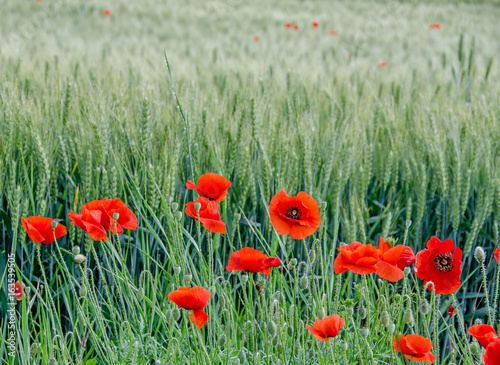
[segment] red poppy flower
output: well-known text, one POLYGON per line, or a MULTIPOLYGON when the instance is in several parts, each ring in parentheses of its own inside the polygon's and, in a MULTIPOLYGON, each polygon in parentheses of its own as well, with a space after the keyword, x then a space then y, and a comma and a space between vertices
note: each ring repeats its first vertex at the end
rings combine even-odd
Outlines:
POLYGON ((379 245, 378 249, 382 251, 382 259, 377 264, 378 268, 376 272, 380 277, 389 281, 394 282, 401 280, 404 276, 403 269, 416 261, 415 255, 410 247, 402 245, 397 245, 393 247, 389 244, 381 237, 379 239, 379 245))
POLYGON ((197 220, 198 220, 198 213, 195 207, 195 203, 198 202, 201 204, 200 212, 199 210, 200 223, 208 230, 215 233, 226 233, 225 228, 225 224, 222 220, 220 215, 218 211, 219 206, 216 201, 210 201, 209 199, 202 197, 198 197, 195 202, 190 202, 186 204, 185 213, 189 216, 197 220))
MULTIPOLYGON (((187 181, 186 186, 189 189, 193 190, 197 190, 199 196, 212 200, 219 201, 223 201, 227 193, 228 188, 231 186, 231 182, 222 176, 214 173, 206 173, 199 178, 197 182, 198 186, 194 184, 194 182, 190 180, 187 181)), ((254 39, 255 42, 255 36, 254 39)))
POLYGON ((272 198, 269 209, 270 218, 273 226, 279 234, 284 235, 290 234, 293 239, 302 239, 313 234, 319 227, 321 220, 317 202, 311 196, 304 192, 300 192, 295 196, 291 197, 287 195, 286 191, 282 190, 272 198))
POLYGON ((21 288, 21 283, 18 281, 17 281, 14 286, 14 295, 18 301, 21 301, 22 299, 25 286, 25 284, 23 283, 21 288))
POLYGON ((456 310, 456 308, 452 306, 449 306, 447 312, 450 318, 453 316, 456 310))
POLYGON ((500 340, 496 340, 488 346, 484 355, 483 356, 484 364, 487 365, 496 365, 500 364, 500 340))
POLYGON ((441 24, 439 23, 433 23, 431 24, 430 25, 430 29, 439 29, 441 28, 441 24))
POLYGON ((498 247, 494 252, 494 257, 497 262, 498 263, 499 263, 500 255, 500 247, 498 247))
POLYGON ((37 0, 38 3, 42 3, 44 1, 42 0, 37 0))
POLYGON ((285 26, 287 28, 292 28, 294 26, 293 23, 286 23, 285 26))
POLYGON ((335 30, 329 30, 329 34, 332 35, 337 35, 337 31, 335 30))
POLYGON ((314 20, 311 24, 312 27, 317 28, 319 27, 319 22, 315 21, 314 20))
POLYGON ((259 43, 259 37, 258 36, 254 36, 253 39, 253 41, 257 43, 258 41, 259 43))
POLYGON ((119 198, 109 199, 91 201, 82 207, 81 214, 77 214, 73 212, 69 212, 69 218, 72 220, 71 225, 76 225, 87 232, 91 238, 97 241, 103 240, 105 243, 107 240, 107 235, 106 231, 110 231, 114 234, 119 234, 123 233, 124 229, 137 230, 137 218, 133 212, 119 198), (113 217, 116 212, 119 216, 116 222, 116 232, 115 229, 115 223, 113 217))
POLYGON ((299 30, 299 26, 298 25, 294 25, 293 29, 294 27, 294 30, 298 31, 296 30, 299 30))
POLYGON ((389 64, 385 61, 382 62, 377 65, 379 68, 387 66, 389 64))
POLYGON ((238 251, 231 253, 228 264, 226 267, 226 271, 241 271, 241 270, 254 273, 264 273, 268 278, 272 267, 276 267, 281 264, 281 260, 276 257, 270 257, 264 254, 263 251, 259 251, 249 247, 245 247, 238 251))
POLYGON ((111 11, 108 9, 103 9, 103 15, 108 16, 112 15, 111 14, 111 11))
POLYGON ((210 297, 210 292, 202 287, 196 286, 191 288, 181 287, 179 289, 168 294, 168 298, 178 306, 187 310, 191 310, 190 321, 200 329, 208 322, 208 314, 202 310, 207 304, 210 297))
POLYGON ((333 338, 337 336, 340 330, 345 324, 345 320, 336 314, 330 315, 321 320, 317 318, 316 319, 313 326, 306 325, 310 333, 318 340, 328 342, 330 338, 333 338))
POLYGON ((418 252, 415 268, 416 275, 421 279, 425 281, 424 286, 431 280, 434 284, 436 294, 453 294, 460 286, 460 281, 462 258, 462 250, 458 248, 452 253, 455 248, 453 241, 448 239, 442 242, 434 236, 427 242, 427 249, 418 252))
POLYGON ((495 329, 491 325, 482 324, 478 325, 471 326, 468 330, 468 334, 476 338, 482 347, 487 348, 492 343, 498 340, 499 338, 496 333, 495 329))
POLYGON ((23 217, 21 218, 23 227, 27 231, 28 235, 33 242, 37 243, 41 243, 47 245, 54 242, 54 233, 55 235, 55 240, 67 234, 66 226, 56 222, 57 224, 53 235, 53 229, 51 225, 54 219, 47 217, 32 216, 27 219, 23 217))
POLYGON ((353 272, 353 273, 365 275, 378 271, 378 264, 382 256, 382 251, 376 248, 371 244, 363 244, 359 242, 353 242, 349 245, 339 246, 339 253, 334 262, 334 270, 337 275, 349 270, 353 272))
POLYGON ((394 348, 397 352, 401 352, 409 359, 416 362, 428 362, 432 364, 437 357, 429 352, 432 350, 432 342, 428 339, 424 337, 417 335, 409 335, 405 336, 401 335, 398 337, 400 338, 394 337, 394 348))

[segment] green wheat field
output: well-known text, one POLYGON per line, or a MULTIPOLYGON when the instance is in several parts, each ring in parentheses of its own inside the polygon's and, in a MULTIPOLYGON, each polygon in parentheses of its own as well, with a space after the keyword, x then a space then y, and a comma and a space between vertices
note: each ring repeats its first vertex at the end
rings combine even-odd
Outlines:
MULTIPOLYGON (((500 242, 500 1, 450 1, 188 0, 184 1, 0 0, 0 364, 43 364, 108 365, 121 364, 417 364, 500 364, 500 349, 499 281, 500 271, 493 254, 500 242), (378 247, 381 236, 392 245, 408 245, 416 257, 394 283, 371 271, 365 276, 352 268, 341 274, 333 267, 342 250, 355 242, 378 247), (317 201, 321 223, 315 232, 302 240, 279 234, 272 220, 272 198, 283 189, 292 197, 303 191, 317 201), (95 240, 68 217, 93 200, 121 198, 137 218, 137 227, 116 235, 112 222, 107 229, 107 240, 95 240), (415 271, 431 237, 451 240, 463 253, 460 265, 451 259, 461 281, 457 291, 444 294, 424 283, 422 269, 415 271), (196 200, 199 194, 185 186, 210 171, 232 182, 225 199, 217 204, 226 234, 211 232, 185 212, 186 204, 196 200), (248 246, 280 261, 268 276, 248 270, 227 271, 230 255, 248 246), (180 287, 206 288, 208 322, 200 329, 190 318, 192 308, 180 307, 168 297, 180 287), (48 217, 68 232, 48 245, 35 243, 20 218, 48 217), (306 326, 338 314, 345 324, 319 341, 306 326), (403 348, 403 339, 423 336, 433 349, 403 348), (470 327, 493 330, 485 345, 470 327), (25 286, 18 301, 12 292, 16 280, 25 286)), ((442 253, 429 264, 444 276, 452 274, 438 265, 442 253)))

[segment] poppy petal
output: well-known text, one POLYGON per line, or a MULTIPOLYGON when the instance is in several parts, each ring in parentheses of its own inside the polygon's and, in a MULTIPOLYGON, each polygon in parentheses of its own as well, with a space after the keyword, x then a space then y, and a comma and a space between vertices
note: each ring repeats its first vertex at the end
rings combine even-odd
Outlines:
POLYGON ((397 267, 386 262, 381 260, 377 264, 378 269, 375 273, 382 278, 387 280, 391 282, 396 282, 402 279, 404 275, 403 271, 397 267))
POLYGON ((202 310, 198 309, 199 310, 193 310, 189 317, 192 323, 198 327, 200 329, 208 322, 208 318, 209 318, 208 314, 202 310))

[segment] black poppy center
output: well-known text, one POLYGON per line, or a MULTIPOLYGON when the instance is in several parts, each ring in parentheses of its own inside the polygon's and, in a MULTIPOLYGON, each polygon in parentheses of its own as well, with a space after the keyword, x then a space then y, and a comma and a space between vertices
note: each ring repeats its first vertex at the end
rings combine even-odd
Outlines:
POLYGON ((300 210, 296 207, 292 207, 288 209, 286 216, 292 219, 298 220, 301 218, 302 214, 301 210, 300 210))
POLYGON ((442 272, 450 272, 454 267, 454 259, 451 253, 444 253, 436 256, 434 260, 436 269, 442 272))

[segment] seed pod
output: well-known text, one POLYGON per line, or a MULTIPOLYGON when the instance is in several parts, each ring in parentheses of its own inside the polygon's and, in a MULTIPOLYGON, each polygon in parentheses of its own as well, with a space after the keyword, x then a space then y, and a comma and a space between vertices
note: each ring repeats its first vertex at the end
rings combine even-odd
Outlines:
POLYGON ((475 250, 474 252, 474 256, 477 262, 481 264, 484 263, 485 259, 485 253, 482 247, 478 246, 475 250))
POLYGON ((188 284, 190 283, 192 279, 192 275, 190 274, 185 274, 184 277, 184 281, 188 284))
POLYGON ((56 221, 52 221, 51 224, 52 229, 56 229, 58 225, 58 222, 56 221))
POLYGON ((201 204, 200 202, 196 202, 194 205, 195 208, 197 212, 199 212, 201 208, 201 204))
POLYGON ((387 311, 383 311, 380 318, 381 322, 384 327, 388 325, 390 321, 390 317, 388 312, 387 311))
POLYGON ((341 349, 345 352, 348 350, 348 346, 347 342, 343 341, 341 341, 340 344, 341 349))
POLYGON ((115 222, 119 219, 119 215, 120 216, 118 212, 114 212, 113 215, 113 219, 115 222))
POLYGON ((171 313, 172 317, 174 321, 178 321, 181 315, 179 310, 178 308, 174 308, 171 313))
POLYGON ((368 337, 370 332, 368 328, 364 327, 359 330, 360 335, 364 338, 367 338, 368 337))
POLYGON ((172 212, 176 212, 178 210, 179 204, 176 202, 172 202, 172 204, 170 206, 172 210, 172 212))
POLYGON ((245 285, 248 281, 249 278, 247 274, 242 274, 244 275, 241 275, 240 279, 242 284, 245 285))
POLYGON ((357 315, 358 315, 360 319, 365 319, 367 316, 367 312, 368 312, 366 307, 363 306, 358 308, 358 312, 357 315))
POLYGON ((82 298, 85 298, 87 295, 87 287, 85 285, 81 285, 80 288, 79 293, 82 298))
POLYGON ((390 324, 386 326, 386 329, 388 333, 392 335, 393 333, 394 335, 395 327, 396 327, 395 324, 391 323, 390 324))
POLYGON ((179 275, 181 271, 181 267, 179 266, 174 266, 173 271, 174 271, 174 275, 177 276, 179 275))
POLYGON ((305 274, 304 276, 302 276, 299 282, 299 287, 304 290, 304 289, 308 288, 309 282, 308 278, 305 274))
POLYGON ((289 263, 290 266, 294 268, 295 267, 297 266, 298 262, 299 261, 295 258, 292 258, 289 263))
POLYGON ((74 256, 74 260, 76 264, 81 264, 86 261, 86 257, 85 256, 81 254, 76 254, 78 255, 74 256))
POLYGON ((74 255, 78 255, 80 252, 80 247, 78 246, 73 246, 72 248, 72 252, 74 255))
POLYGON ((225 334, 221 334, 219 337, 218 342, 219 346, 222 347, 226 344, 226 341, 227 339, 225 334))
POLYGON ((24 288, 24 291, 27 296, 29 296, 31 289, 31 288, 32 287, 28 286, 24 288))

